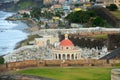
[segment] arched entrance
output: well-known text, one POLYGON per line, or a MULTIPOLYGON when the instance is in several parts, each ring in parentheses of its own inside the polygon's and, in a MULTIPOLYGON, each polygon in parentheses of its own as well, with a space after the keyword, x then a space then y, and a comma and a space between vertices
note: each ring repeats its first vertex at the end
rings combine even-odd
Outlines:
POLYGON ((47 42, 47 46, 51 45, 50 44, 50 40, 48 38, 47 42))
POLYGON ((74 58, 74 54, 72 54, 71 57, 72 61, 74 58))
POLYGON ((70 60, 70 54, 67 54, 67 60, 70 60))
POLYGON ((59 60, 61 60, 61 54, 59 54, 59 60))
POLYGON ((63 54, 63 60, 65 60, 65 54, 63 54))

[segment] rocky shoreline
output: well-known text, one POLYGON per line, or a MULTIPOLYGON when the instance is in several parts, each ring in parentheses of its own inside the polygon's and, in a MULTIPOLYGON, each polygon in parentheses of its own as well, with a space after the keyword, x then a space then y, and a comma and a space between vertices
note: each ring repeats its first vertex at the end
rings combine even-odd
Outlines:
POLYGON ((23 40, 17 43, 14 49, 14 50, 19 48, 23 45, 21 44, 27 39, 23 40))
MULTIPOLYGON (((28 28, 22 31, 29 33, 39 30, 39 27, 36 22, 31 19, 14 19, 10 17, 9 17, 7 18, 6 19, 6 20, 11 21, 15 21, 19 20, 26 24, 27 24, 28 28)), ((23 42, 28 39, 25 39, 17 43, 14 49, 17 49, 21 47, 23 42)))
POLYGON ((17 21, 18 20, 23 22, 27 24, 28 26, 27 32, 33 32, 39 30, 39 27, 36 22, 29 18, 24 18, 18 19, 13 17, 15 16, 11 16, 11 17, 6 18, 6 20, 11 21, 17 21))

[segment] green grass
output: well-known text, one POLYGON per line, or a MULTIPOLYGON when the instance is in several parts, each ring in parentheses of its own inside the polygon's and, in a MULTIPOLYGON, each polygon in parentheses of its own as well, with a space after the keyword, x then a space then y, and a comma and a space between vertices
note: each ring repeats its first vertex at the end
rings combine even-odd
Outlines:
POLYGON ((111 11, 111 13, 117 17, 119 20, 120 18, 120 11, 119 10, 117 11, 111 11))
POLYGON ((18 71, 17 73, 30 75, 39 76, 43 77, 50 78, 57 80, 110 80, 110 75, 111 75, 110 71, 111 73, 111 68, 36 68, 34 69, 29 69, 18 71))
POLYGON ((93 36, 93 38, 100 39, 107 39, 108 37, 108 35, 106 34, 99 34, 101 35, 97 35, 93 36))
POLYGON ((120 68, 120 64, 118 63, 119 64, 115 64, 113 65, 117 67, 115 68, 120 68))
POLYGON ((35 35, 29 35, 28 38, 20 42, 19 45, 18 45, 14 48, 17 49, 23 46, 29 45, 30 40, 31 41, 34 41, 35 38, 41 38, 43 36, 35 35))
POLYGON ((22 46, 28 45, 29 41, 32 41, 36 38, 41 38, 41 36, 37 35, 29 35, 27 39, 22 41, 21 43, 21 47, 22 46))
POLYGON ((19 9, 25 9, 30 7, 31 6, 35 5, 33 2, 29 1, 22 1, 24 2, 19 2, 18 5, 19 9))

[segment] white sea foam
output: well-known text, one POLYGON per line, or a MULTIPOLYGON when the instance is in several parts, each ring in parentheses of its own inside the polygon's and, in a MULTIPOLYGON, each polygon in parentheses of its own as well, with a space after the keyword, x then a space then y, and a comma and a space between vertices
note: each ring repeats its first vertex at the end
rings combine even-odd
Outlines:
POLYGON ((0 19, 4 19, 3 20, 10 16, 11 16, 16 13, 12 13, 8 12, 10 13, 6 12, 0 11, 0 19))
POLYGON ((12 15, 12 13, 9 13, 0 11, 0 55, 7 54, 9 52, 13 51, 13 50, 16 45, 16 43, 18 43, 20 41, 25 39, 26 37, 27 39, 27 33, 26 33, 20 30, 23 29, 27 28, 27 25, 19 21, 14 22, 10 21, 3 20, 6 18, 7 18, 7 17, 12 15))

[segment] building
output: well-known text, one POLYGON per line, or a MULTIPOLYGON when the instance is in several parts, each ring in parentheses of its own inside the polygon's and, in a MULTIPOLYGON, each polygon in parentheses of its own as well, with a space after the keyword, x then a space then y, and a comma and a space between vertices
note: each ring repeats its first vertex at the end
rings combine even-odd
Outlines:
POLYGON ((25 13, 30 15, 30 10, 19 10, 18 13, 20 14, 24 14, 25 13))
POLYGON ((35 42, 34 40, 36 46, 41 47, 45 47, 51 44, 53 45, 54 43, 59 41, 59 38, 55 36, 49 35, 44 35, 43 38, 35 38, 35 42))
POLYGON ((102 0, 104 5, 109 6, 111 4, 115 4, 119 7, 117 8, 120 8, 120 0, 102 0))
POLYGON ((114 0, 114 4, 116 4, 120 10, 120 0, 114 0))
POLYGON ((58 0, 60 4, 64 4, 66 0, 58 0))
POLYGON ((77 60, 81 59, 81 49, 80 48, 76 48, 72 42, 72 40, 71 42, 68 38, 68 34, 65 34, 65 39, 61 41, 59 45, 56 47, 52 49, 52 59, 55 60, 77 60))
POLYGON ((43 0, 43 4, 46 5, 52 4, 54 0, 43 0))
POLYGON ((83 9, 79 8, 74 8, 74 11, 81 11, 83 9))
POLYGON ((62 5, 60 4, 53 4, 55 5, 51 6, 51 10, 56 11, 61 11, 62 9, 62 5))
MULTIPOLYGON (((109 5, 114 3, 114 1, 112 0, 102 0, 104 5, 109 6, 109 5)), ((99 1, 98 0, 98 2, 99 2, 99 1)))

